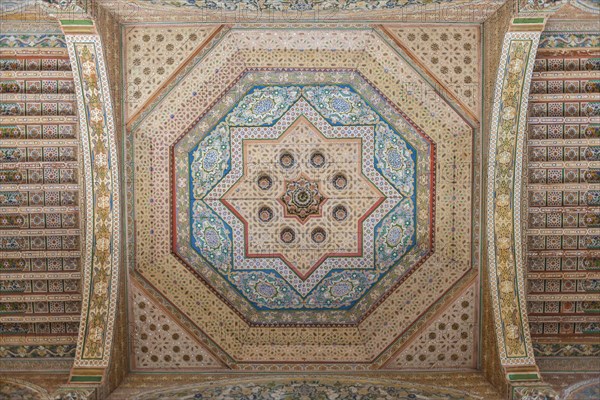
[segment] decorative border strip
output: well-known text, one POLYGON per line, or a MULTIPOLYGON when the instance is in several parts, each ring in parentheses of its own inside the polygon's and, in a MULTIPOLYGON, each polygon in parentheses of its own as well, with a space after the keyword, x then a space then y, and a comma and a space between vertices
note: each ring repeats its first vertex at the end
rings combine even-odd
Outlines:
POLYGON ((600 34, 591 34, 588 32, 550 32, 542 34, 540 39, 539 48, 548 48, 552 49, 561 48, 588 48, 593 49, 600 46, 600 34))
POLYGON ((490 135, 490 160, 495 160, 488 165, 487 238, 490 288, 501 363, 506 366, 525 365, 535 365, 526 311, 524 270, 522 260, 521 235, 521 185, 522 163, 528 101, 532 72, 540 35, 540 32, 509 32, 505 35, 497 77, 490 135))
POLYGON ((73 69, 80 120, 80 135, 82 143, 86 200, 86 230, 82 316, 74 367, 108 367, 116 313, 116 307, 120 253, 120 219, 119 174, 117 162, 117 149, 112 104, 100 38, 96 33, 88 35, 66 35, 68 51, 73 69))
POLYGON ((65 48, 66 46, 62 34, 4 34, 0 36, 0 48, 32 48, 36 47, 47 48, 65 48))
POLYGON ((3 362, 7 359, 17 359, 24 360, 30 358, 45 358, 49 359, 58 358, 72 358, 75 354, 75 344, 32 344, 30 345, 8 345, 0 346, 0 351, 1 359, 3 362))

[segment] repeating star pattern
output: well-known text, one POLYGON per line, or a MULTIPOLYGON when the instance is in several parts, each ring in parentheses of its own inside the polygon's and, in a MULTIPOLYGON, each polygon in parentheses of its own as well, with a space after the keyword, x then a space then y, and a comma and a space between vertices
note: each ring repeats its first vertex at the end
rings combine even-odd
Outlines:
POLYGON ((333 310, 350 308, 416 245, 416 149, 393 128, 350 86, 338 85, 285 86, 253 86, 188 152, 186 158, 189 165, 191 248, 258 310, 333 310))

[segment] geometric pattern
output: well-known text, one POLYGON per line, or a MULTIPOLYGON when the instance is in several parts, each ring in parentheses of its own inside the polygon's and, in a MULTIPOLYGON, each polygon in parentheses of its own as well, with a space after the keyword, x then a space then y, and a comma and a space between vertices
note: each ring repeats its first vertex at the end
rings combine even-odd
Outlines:
MULTIPOLYGON (((128 260, 138 276, 142 288, 169 311, 175 321, 190 328, 196 339, 233 367, 246 371, 259 370, 337 368, 358 370, 381 367, 400 347, 462 289, 480 261, 475 225, 478 220, 477 137, 462 115, 436 94, 425 96, 410 89, 430 86, 404 58, 402 51, 379 30, 358 28, 340 29, 337 25, 323 30, 251 28, 224 30, 184 64, 140 115, 129 120, 126 142, 128 260), (205 234, 201 230, 194 232, 194 205, 212 204, 213 221, 229 225, 239 239, 244 237, 242 218, 252 225, 277 218, 286 226, 273 226, 270 248, 284 248, 280 241, 283 228, 301 229, 319 221, 324 232, 316 232, 315 238, 335 239, 331 226, 338 224, 331 207, 342 205, 347 211, 336 210, 336 218, 359 219, 351 214, 359 199, 347 199, 332 185, 326 161, 366 152, 352 139, 376 137, 375 125, 328 121, 328 111, 307 98, 308 88, 343 88, 369 106, 358 109, 372 113, 414 151, 414 243, 404 254, 389 252, 387 271, 375 271, 370 289, 348 308, 260 308, 248 298, 257 290, 241 293, 235 285, 245 285, 249 280, 226 279, 256 272, 232 269, 229 274, 215 268, 203 243, 221 246, 224 229, 205 234), (228 179, 245 176, 242 155, 253 150, 248 137, 262 133, 268 142, 262 152, 275 152, 291 134, 306 141, 288 149, 291 156, 278 153, 265 170, 278 190, 268 195, 257 185, 269 186, 269 179, 246 179, 243 190, 263 196, 236 196, 228 179), (234 109, 251 93, 274 87, 296 88, 299 94, 283 112, 264 125, 245 126, 232 118, 234 109), (343 144, 332 133, 355 131, 345 151, 329 155, 326 148, 343 144), (220 148, 207 146, 210 137, 230 148, 221 158, 220 148), (289 121, 286 114, 302 111, 303 118, 290 130, 297 117, 289 121), (213 186, 206 172, 220 171, 213 186), (261 210, 256 199, 269 203, 271 210, 261 210), (287 177, 289 164, 296 166, 295 176, 287 177), (295 190, 308 187, 308 195, 295 190), (229 207, 221 200, 229 196, 229 207)), ((397 190, 385 177, 385 165, 375 165, 375 146, 369 163, 355 160, 343 168, 375 169, 351 177, 355 184, 361 176, 381 179, 373 185, 386 199, 367 216, 362 226, 363 253, 367 243, 366 226, 382 206, 411 199, 404 189, 397 190)), ((282 266, 274 276, 300 299, 306 298, 293 286, 327 283, 327 274, 341 276, 349 271, 338 267, 324 274, 327 258, 313 270, 299 274, 265 249, 260 258, 282 266)), ((244 254, 244 240, 227 239, 237 248, 244 254)), ((270 102, 263 101, 257 110, 266 110, 270 102)), ((296 237, 316 245, 311 236, 296 237)), ((357 255, 343 261, 361 262, 357 255)), ((251 262, 253 258, 241 258, 235 262, 251 262)), ((394 239, 401 230, 390 230, 394 239)), ((348 241, 348 252, 357 242, 348 241)), ((266 285, 265 295, 274 293, 266 285)), ((364 198, 366 211, 371 200, 364 198)), ((369 268, 352 270, 367 273, 369 268)))
POLYGON ((3 342, 1 356, 7 367, 10 360, 34 369, 29 360, 61 359, 72 364, 81 315, 82 267, 82 221, 80 192, 81 158, 74 84, 64 38, 57 24, 42 23, 26 28, 20 23, 3 22, 0 40, 0 241, 0 332, 3 342), (40 29, 45 29, 47 34, 39 34, 40 29))
POLYGON ((483 2, 479 0, 413 0, 409 2, 384 0, 267 0, 128 0, 128 5, 124 4, 126 0, 110 0, 111 7, 126 21, 144 21, 144 17, 155 16, 171 17, 174 21, 178 18, 188 20, 200 17, 205 21, 219 21, 254 22, 258 20, 271 21, 280 19, 286 21, 305 21, 326 20, 334 16, 340 20, 351 20, 355 19, 387 21, 397 21, 400 14, 402 21, 427 21, 441 18, 446 21, 482 22, 503 4, 503 0, 490 0, 483 2))
POLYGON ((314 9, 328 10, 326 9, 357 10, 362 11, 384 9, 399 9, 412 6, 422 6, 430 4, 457 3, 461 3, 461 0, 435 0, 431 2, 422 0, 416 0, 410 3, 395 2, 391 2, 383 0, 375 0, 368 3, 355 0, 349 0, 335 1, 327 0, 323 1, 315 0, 306 0, 299 3, 282 0, 267 0, 263 1, 249 0, 237 0, 233 2, 225 0, 170 0, 166 1, 156 0, 136 0, 140 2, 149 2, 155 4, 164 6, 177 7, 201 10, 207 9, 236 10, 255 10, 304 11, 314 9))
POLYGON ((215 27, 182 26, 164 27, 161 31, 148 30, 143 27, 132 27, 125 30, 127 37, 127 48, 125 54, 127 66, 127 74, 126 79, 128 83, 125 91, 127 110, 129 115, 135 114, 150 96, 163 84, 182 62, 191 55, 200 44, 214 31, 215 27))
MULTIPOLYGON (((181 185, 181 200, 190 197, 190 226, 180 225, 185 232, 192 231, 191 247, 205 262, 182 256, 194 268, 207 263, 231 284, 242 297, 259 310, 276 310, 291 315, 290 311, 350 309, 393 268, 400 277, 423 257, 417 255, 405 257, 416 245, 416 164, 431 165, 433 152, 430 140, 406 121, 395 131, 351 86, 341 85, 253 86, 197 144, 187 151, 176 149, 176 160, 189 160, 189 184, 181 185), (419 151, 397 132, 418 143, 419 151)), ((197 137, 203 135, 202 131, 193 128, 190 135, 197 137)), ((179 247, 186 247, 186 242, 178 239, 179 247)), ((310 323, 309 313, 302 317, 310 323)))
POLYGON ((493 194, 488 196, 487 229, 488 255, 491 293, 501 365, 535 365, 525 309, 524 274, 521 258, 521 180, 523 141, 525 135, 527 102, 534 57, 539 38, 539 32, 509 32, 505 35, 494 95, 492 121, 490 136, 490 158, 495 160, 488 165, 488 193, 493 194))
POLYGON ((475 368, 476 356, 473 337, 478 332, 475 320, 476 316, 476 283, 472 283, 469 288, 444 310, 442 314, 432 320, 430 325, 424 330, 404 349, 387 362, 385 368, 409 370, 419 370, 463 368, 475 368))
POLYGON ((216 369, 221 368, 220 362, 190 335, 185 328, 171 320, 165 312, 140 289, 132 284, 134 314, 139 323, 138 327, 130 332, 135 364, 134 368, 138 370, 166 370, 175 369, 180 371, 185 368, 202 369, 216 369))
POLYGON ((80 325, 75 367, 104 367, 108 366, 115 320, 118 278, 118 268, 121 263, 120 250, 120 228, 121 230, 119 179, 116 149, 115 126, 105 64, 99 36, 95 32, 93 25, 83 23, 83 29, 87 34, 76 35, 68 34, 66 38, 69 55, 73 68, 73 74, 80 117, 79 126, 81 132, 86 200, 86 218, 85 250, 83 259, 85 271, 83 285, 82 315, 87 316, 80 325))
POLYGON ((428 386, 382 379, 354 377, 350 379, 339 377, 326 377, 316 379, 300 375, 299 379, 281 378, 242 378, 235 381, 221 381, 155 390, 132 397, 136 400, 157 400, 167 398, 174 398, 186 400, 207 398, 218 400, 241 400, 251 398, 268 400, 287 399, 367 399, 396 400, 403 399, 460 400, 473 400, 479 398, 463 391, 434 386, 428 386))
MULTIPOLYGON (((578 356, 577 352, 570 349, 596 343, 600 330, 598 294, 600 288, 600 250, 597 243, 600 232, 600 214, 598 210, 600 158, 600 127, 598 123, 600 115, 600 62, 591 51, 571 49, 564 50, 557 55, 548 44, 561 48, 561 40, 548 41, 547 47, 539 50, 535 63, 530 95, 529 126, 527 142, 528 175, 527 180, 527 266, 528 312, 533 342, 556 354, 562 348, 565 355, 578 356)), ((553 38, 569 36, 556 32, 553 38)))
POLYGON ((447 26, 441 27, 434 25, 421 27, 417 29, 413 27, 403 27, 390 25, 388 29, 419 60, 420 64, 431 70, 447 89, 456 95, 477 116, 480 93, 480 66, 479 57, 480 49, 479 45, 480 27, 476 26, 447 26))

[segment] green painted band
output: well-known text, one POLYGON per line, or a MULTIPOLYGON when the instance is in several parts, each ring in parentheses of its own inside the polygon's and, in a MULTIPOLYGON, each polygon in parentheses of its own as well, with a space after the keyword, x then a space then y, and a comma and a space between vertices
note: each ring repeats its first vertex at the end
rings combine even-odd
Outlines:
POLYGON ((530 373, 526 374, 509 374, 507 378, 511 381, 534 380, 539 380, 540 378, 538 374, 534 373, 530 373))
POLYGON ((514 24, 537 24, 542 23, 544 22, 544 18, 515 18, 513 21, 514 24))
POLYGON ((60 23, 63 25, 86 25, 90 26, 94 24, 93 23, 91 20, 84 19, 80 19, 82 20, 60 20, 60 23))
POLYGON ((99 382, 102 380, 102 376, 72 376, 70 379, 71 382, 99 382))

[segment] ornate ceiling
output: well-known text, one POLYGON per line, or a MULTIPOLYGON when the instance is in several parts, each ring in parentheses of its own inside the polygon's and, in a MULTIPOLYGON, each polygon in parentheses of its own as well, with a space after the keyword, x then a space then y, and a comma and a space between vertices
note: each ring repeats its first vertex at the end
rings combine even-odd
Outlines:
POLYGON ((214 1, 102 0, 80 9, 71 1, 18 4, 0 0, 9 20, 45 18, 36 23, 2 22, 0 40, 0 353, 1 369, 71 371, 67 387, 57 382, 65 377, 13 377, 2 390, 36 398, 75 396, 105 398, 120 385, 113 399, 215 396, 234 398, 250 393, 284 393, 293 397, 377 393, 382 397, 485 398, 554 395, 550 385, 574 399, 598 390, 592 371, 598 356, 598 178, 599 70, 593 1, 520 2, 454 0, 426 2, 325 0, 321 1, 228 0, 214 1), (542 373, 574 371, 573 377, 542 380, 542 373), (318 375, 338 371, 353 377, 318 375), (303 373, 293 380, 281 373, 303 373))
MULTIPOLYGON (((215 113, 215 122, 203 120, 174 147, 175 176, 173 186, 189 188, 177 191, 173 219, 177 221, 175 251, 189 265, 203 275, 211 274, 201 271, 207 266, 223 276, 242 300, 226 289, 221 293, 255 324, 333 323, 350 324, 361 318, 389 288, 379 282, 390 272, 397 277, 386 280, 392 285, 430 254, 432 215, 434 143, 398 115, 395 122, 401 127, 395 130, 367 104, 383 101, 376 97, 362 98, 352 87, 363 87, 376 95, 361 77, 336 72, 338 85, 330 85, 334 72, 317 77, 304 71, 306 85, 300 86, 287 84, 274 72, 248 73, 231 90, 237 93, 247 93, 225 116, 215 113), (417 202, 426 210, 417 217, 417 202), (417 168, 422 179, 417 187, 417 168), (208 132, 201 131, 205 125, 212 126, 208 132), (356 304, 368 294, 368 301, 356 304)), ((287 70, 288 82, 297 82, 291 74, 287 70)), ((384 102, 383 107, 394 108, 384 102)))
POLYGON ((42 21, 26 27, 19 23, 2 22, 0 42, 0 93, 2 97, 0 105, 0 215, 0 333, 2 337, 0 356, 8 366, 14 361, 31 359, 30 368, 51 359, 60 360, 61 369, 68 369, 74 357, 81 313, 82 243, 81 178, 81 162, 77 107, 75 101, 75 89, 64 36, 56 22, 42 21))
POLYGON ((120 20, 130 22, 167 21, 226 21, 239 23, 244 22, 271 21, 319 21, 326 22, 370 19, 374 21, 449 21, 482 22, 493 13, 503 4, 504 0, 336 0, 154 0, 101 0, 102 5, 117 15, 120 20))
POLYGON ((599 53, 587 49, 598 45, 598 35, 548 33, 543 35, 535 64, 532 82, 527 149, 528 167, 527 200, 528 212, 527 247, 528 307, 532 338, 540 364, 550 369, 558 357, 574 371, 588 368, 581 361, 588 357, 598 356, 597 336, 600 331, 598 292, 600 255, 597 242, 600 223, 598 181, 598 172, 600 125, 598 125, 600 92, 597 79, 600 75, 599 53), (561 343, 573 343, 562 347, 561 343))
MULTIPOLYGON (((235 29, 224 31, 183 66, 153 102, 131 117, 128 159, 132 166, 130 219, 135 225, 133 264, 141 286, 178 309, 173 318, 195 324, 205 345, 216 346, 227 356, 221 361, 252 366, 273 360, 291 362, 316 361, 361 364, 384 363, 402 347, 414 329, 428 325, 427 319, 444 309, 445 300, 456 297, 473 284, 479 252, 475 243, 471 252, 457 251, 461 243, 472 243, 473 194, 474 132, 461 111, 431 90, 425 103, 423 92, 432 84, 387 34, 371 29, 297 29, 293 30, 235 29), (300 331, 287 327, 300 324, 306 326, 300 331), (392 83, 402 76, 403 85, 392 83)), ((471 313, 459 328, 473 338, 477 317, 471 313)), ((134 36, 129 60, 136 64, 140 50, 134 36)), ((464 306, 474 314, 475 290, 464 306)), ((159 39, 158 35, 148 26, 144 37, 159 39)), ((461 28, 456 27, 453 41, 462 39, 461 28)), ((470 41, 474 60, 479 43, 470 41)), ((476 351, 473 339, 468 342, 469 353, 476 351)))

